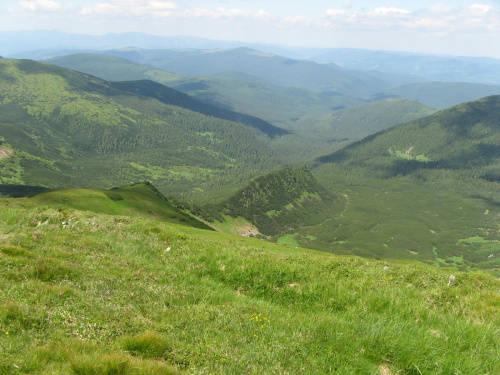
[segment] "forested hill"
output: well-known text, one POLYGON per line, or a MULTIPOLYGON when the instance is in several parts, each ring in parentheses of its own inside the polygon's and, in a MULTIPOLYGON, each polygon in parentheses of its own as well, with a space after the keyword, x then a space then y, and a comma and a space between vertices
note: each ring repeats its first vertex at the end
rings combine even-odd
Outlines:
POLYGON ((269 137, 253 127, 211 116, 167 103, 170 94, 177 102, 184 99, 192 107, 194 102, 183 94, 176 96, 174 91, 151 82, 139 82, 134 90, 134 83, 115 84, 84 74, 47 64, 26 60, 13 60, 5 59, 0 61, 0 142, 1 156, 0 183, 12 185, 21 184, 51 187, 76 187, 107 188, 143 180, 151 181, 164 193, 166 188, 178 192, 224 184, 242 183, 259 174, 277 168, 281 162, 269 145, 269 137))
POLYGON ((219 205, 210 205, 206 207, 208 212, 212 214, 211 219, 223 220, 222 214, 238 217, 243 217, 256 226, 261 233, 268 236, 273 236, 305 226, 318 224, 332 216, 343 207, 341 201, 319 184, 317 180, 305 166, 295 168, 286 168, 263 175, 253 180, 243 187, 231 197, 219 205))
POLYGON ((461 181, 475 179, 480 179, 500 183, 500 96, 491 96, 444 110, 428 117, 389 129, 368 137, 332 154, 317 159, 316 168, 321 168, 323 173, 340 173, 353 176, 389 178, 396 177, 404 177, 414 181, 425 181, 430 178, 435 179, 456 179, 461 181))
POLYGON ((163 103, 177 106, 183 108, 206 115, 230 121, 237 122, 253 127, 271 137, 288 134, 287 130, 274 126, 260 118, 227 110, 205 103, 199 101, 185 94, 156 82, 148 80, 141 80, 137 81, 114 82, 109 85, 121 91, 134 93, 137 96, 157 99, 163 103))

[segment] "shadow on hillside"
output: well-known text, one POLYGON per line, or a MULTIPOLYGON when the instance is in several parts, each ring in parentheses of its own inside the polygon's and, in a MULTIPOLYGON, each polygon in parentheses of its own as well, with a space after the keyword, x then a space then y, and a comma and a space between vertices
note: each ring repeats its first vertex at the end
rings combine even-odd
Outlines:
POLYGON ((0 184, 0 197, 6 197, 17 198, 31 196, 48 190, 48 188, 40 186, 19 185, 0 184))

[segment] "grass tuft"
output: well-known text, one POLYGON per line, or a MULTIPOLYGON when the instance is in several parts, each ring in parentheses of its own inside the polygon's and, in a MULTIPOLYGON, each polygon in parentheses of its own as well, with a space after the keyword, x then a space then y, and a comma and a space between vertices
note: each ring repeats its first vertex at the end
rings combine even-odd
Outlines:
POLYGON ((132 336, 124 338, 122 346, 124 350, 136 356, 140 356, 146 358, 160 358, 165 357, 166 354, 170 349, 167 342, 160 334, 151 331, 147 331, 140 335, 136 336, 132 336))

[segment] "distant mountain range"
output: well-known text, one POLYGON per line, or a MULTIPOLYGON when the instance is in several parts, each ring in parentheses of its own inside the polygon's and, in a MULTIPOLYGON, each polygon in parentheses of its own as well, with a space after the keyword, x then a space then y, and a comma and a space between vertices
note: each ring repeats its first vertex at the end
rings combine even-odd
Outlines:
POLYGON ((49 59, 48 62, 71 69, 91 74, 109 80, 151 79, 178 89, 208 103, 261 117, 286 127, 287 119, 292 122, 303 117, 323 111, 323 113, 389 97, 397 97, 419 102, 431 108, 441 109, 487 96, 500 94, 500 86, 457 82, 411 82, 411 78, 398 80, 389 74, 378 75, 372 72, 368 75, 359 71, 349 71, 332 65, 330 70, 325 66, 276 56, 249 49, 197 51, 135 50, 121 51, 104 51, 108 56, 101 54, 77 54, 49 59), (293 67, 281 67, 293 61, 293 67))
POLYGON ((138 33, 109 34, 100 36, 73 34, 54 31, 39 31, 0 32, 1 55, 5 57, 18 58, 42 59, 76 53, 125 48, 160 49, 230 49, 245 47, 297 60, 309 60, 324 64, 333 63, 346 69, 386 75, 399 80, 399 85, 405 82, 434 81, 479 83, 491 85, 500 85, 500 60, 491 58, 450 56, 388 51, 367 50, 344 48, 329 48, 325 49, 286 47, 273 45, 245 43, 234 41, 221 41, 190 37, 162 37, 138 33))
POLYGON ((426 81, 465 82, 500 85, 500 60, 486 57, 470 57, 424 54, 390 51, 363 50, 359 49, 339 48, 340 49, 304 50, 304 58, 321 63, 332 63, 347 69, 365 71, 375 71, 392 74, 410 75, 426 81))
POLYGON ((387 91, 374 97, 376 99, 393 96, 407 99, 419 102, 427 106, 437 109, 444 109, 459 104, 471 101, 488 96, 495 95, 500 95, 500 86, 496 85, 488 85, 471 83, 457 82, 422 82, 420 83, 410 83, 387 91))
POLYGON ((231 72, 239 72, 275 85, 301 88, 334 94, 361 98, 366 97, 389 88, 390 84, 379 78, 363 72, 353 72, 334 66, 329 66, 307 61, 292 59, 247 48, 235 48, 236 49, 200 50, 154 50, 132 49, 106 51, 106 53, 125 58, 144 65, 150 66, 178 74, 204 76, 222 75, 231 72))

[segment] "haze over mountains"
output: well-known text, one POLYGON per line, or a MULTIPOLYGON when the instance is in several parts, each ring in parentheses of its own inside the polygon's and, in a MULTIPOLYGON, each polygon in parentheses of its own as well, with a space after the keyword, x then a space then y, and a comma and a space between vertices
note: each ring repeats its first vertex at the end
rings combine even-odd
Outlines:
POLYGON ((417 78, 416 80, 478 83, 500 85, 499 60, 491 58, 451 56, 388 51, 341 48, 330 49, 281 47, 276 45, 214 40, 190 37, 161 37, 140 33, 120 33, 95 36, 49 31, 0 31, 0 44, 3 48, 0 52, 3 57, 42 59, 79 52, 101 51, 120 48, 165 49, 230 49, 244 47, 293 59, 306 60, 327 64, 332 63, 349 70, 379 72, 402 76, 406 79, 417 78))

